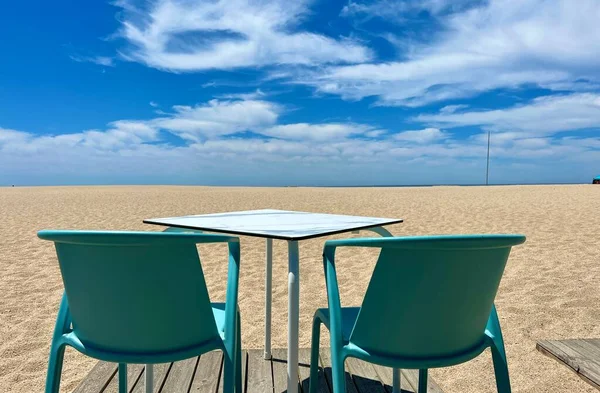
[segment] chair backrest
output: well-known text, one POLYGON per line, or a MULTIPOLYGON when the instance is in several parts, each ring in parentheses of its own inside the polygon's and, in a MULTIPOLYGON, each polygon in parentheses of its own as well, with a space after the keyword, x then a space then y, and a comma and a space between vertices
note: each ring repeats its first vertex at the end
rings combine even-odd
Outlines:
POLYGON ((512 246, 524 242, 524 235, 468 235, 464 236, 447 236, 399 238, 382 248, 349 341, 371 352, 386 356, 417 358, 444 357, 457 355, 481 343, 497 290, 512 246))
POLYGON ((122 353, 156 353, 180 350, 219 338, 201 265, 196 246, 197 237, 206 235, 178 233, 144 232, 44 231, 39 234, 41 238, 54 241, 75 333, 84 345, 107 351, 122 353))

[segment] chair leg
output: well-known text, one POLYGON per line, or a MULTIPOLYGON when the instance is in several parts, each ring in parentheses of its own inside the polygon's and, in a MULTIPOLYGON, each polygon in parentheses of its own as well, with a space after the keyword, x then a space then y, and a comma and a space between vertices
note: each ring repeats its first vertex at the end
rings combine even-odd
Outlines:
POLYGON ((320 328, 321 322, 319 318, 315 317, 313 321, 311 347, 310 369, 309 388, 309 393, 317 393, 318 377, 318 364, 320 340, 320 328))
POLYGON ((486 328, 486 334, 491 338, 490 347, 492 353, 492 357, 496 381, 497 389, 498 393, 511 393, 510 381, 504 344, 502 333, 496 308, 497 307, 493 306, 486 328))
POLYGON ((235 355, 236 357, 234 374, 235 372, 235 387, 236 393, 242 393, 242 354, 241 350, 242 346, 241 339, 241 319, 238 313, 238 318, 236 340, 236 344, 235 355))
POLYGON ((46 384, 45 389, 45 393, 58 393, 60 388, 61 375, 64 358, 65 346, 63 339, 63 335, 70 332, 71 322, 71 317, 66 294, 63 293, 62 299, 59 308, 52 339, 49 360, 46 384))
POLYGON ((332 347, 331 359, 332 365, 332 383, 333 387, 332 392, 335 393, 346 393, 346 385, 345 374, 344 359, 336 348, 332 347))
POLYGON ((392 368, 392 393, 401 393, 401 374, 400 369, 396 368, 392 368))
POLYGON ((503 348, 498 348, 492 344, 491 349, 494 369, 496 381, 497 389, 498 393, 511 393, 510 381, 506 357, 505 353, 503 348))
POLYGON ((118 389, 119 393, 127 393, 128 391, 127 370, 127 364, 123 363, 119 363, 118 366, 118 389))
POLYGON ((65 345, 53 342, 51 348, 48 367, 46 383, 45 389, 45 393, 59 393, 60 388, 60 384, 62 369, 64 359, 65 345))
POLYGON ((223 393, 234 393, 234 385, 235 383, 234 378, 235 358, 235 354, 227 350, 223 351, 224 356, 223 371, 224 375, 223 380, 223 393))
MULTIPOLYGON (((233 336, 233 345, 226 343, 223 353, 224 357, 223 366, 223 393, 238 393, 238 384, 241 385, 241 376, 238 377, 237 373, 238 365, 238 358, 240 362, 242 357, 237 355, 241 345, 240 338, 240 324, 241 326, 239 311, 237 311, 235 326, 235 332, 233 336)), ((239 366, 239 367, 241 371, 241 366, 239 366)), ((241 393, 241 386, 240 388, 240 393, 241 393)))
POLYGON ((420 369, 419 372, 418 389, 418 393, 427 393, 428 379, 428 370, 426 369, 420 369))

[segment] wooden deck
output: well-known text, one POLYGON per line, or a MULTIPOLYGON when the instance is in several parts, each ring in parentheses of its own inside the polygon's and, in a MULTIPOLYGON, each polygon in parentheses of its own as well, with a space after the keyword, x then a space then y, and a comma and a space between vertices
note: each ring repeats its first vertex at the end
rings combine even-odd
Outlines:
POLYGON ((574 372, 581 378, 598 389, 600 389, 600 339, 568 339, 566 340, 546 340, 538 342, 536 347, 538 351, 564 364, 574 372))
MULTIPOLYGON (((168 364, 159 364, 154 366, 154 393, 222 393, 222 353, 216 351, 194 358, 168 364)), ((287 391, 286 349, 273 350, 273 360, 263 360, 262 350, 243 350, 243 391, 250 393, 282 393, 287 391)), ((392 381, 391 369, 374 365, 355 359, 348 359, 346 363, 347 393, 390 393, 392 381)), ((99 362, 72 393, 117 393, 118 389, 116 364, 103 362, 99 362)), ((318 393, 330 393, 331 379, 330 357, 327 350, 321 350, 318 393)), ((144 365, 129 365, 128 370, 128 393, 144 393, 144 365)), ((299 373, 299 392, 308 393, 310 355, 308 349, 301 349, 299 353, 300 364, 299 373)), ((403 370, 401 380, 403 393, 416 392, 418 380, 418 372, 414 370, 403 370)), ((438 385, 429 377, 428 393, 443 393, 438 385)))

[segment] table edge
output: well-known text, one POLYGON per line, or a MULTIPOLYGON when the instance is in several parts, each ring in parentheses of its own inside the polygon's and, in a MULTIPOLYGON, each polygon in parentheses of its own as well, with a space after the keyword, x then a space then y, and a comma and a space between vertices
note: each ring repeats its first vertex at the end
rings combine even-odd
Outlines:
POLYGON ((228 231, 211 228, 195 226, 168 224, 152 221, 152 219, 144 219, 142 223, 170 227, 175 227, 187 229, 202 230, 210 232, 229 234, 244 236, 275 239, 279 240, 296 241, 305 240, 327 236, 349 232, 396 224, 405 222, 401 219, 400 219, 378 224, 371 224, 354 228, 341 230, 336 230, 313 235, 308 235, 296 237, 292 236, 264 235, 239 231, 228 231))

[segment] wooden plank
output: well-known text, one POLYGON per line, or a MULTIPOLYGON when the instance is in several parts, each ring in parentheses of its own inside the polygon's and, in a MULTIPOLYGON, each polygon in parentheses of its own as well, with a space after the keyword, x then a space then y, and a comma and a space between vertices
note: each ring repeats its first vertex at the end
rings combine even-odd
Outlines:
MULTIPOLYGON (((300 349, 299 354, 299 376, 302 392, 303 393, 309 393, 310 373, 310 349, 300 349)), ((318 377, 317 381, 318 385, 317 390, 318 393, 330 393, 330 389, 326 381, 323 368, 320 364, 318 370, 318 377)), ((329 350, 329 348, 322 348, 321 351, 329 350)))
POLYGON ((263 354, 261 350, 249 350, 247 358, 247 369, 246 392, 251 393, 273 393, 273 386, 271 362, 263 358, 263 354))
POLYGON ((357 388, 360 393, 386 393, 384 386, 380 380, 375 369, 371 364, 355 358, 348 358, 346 361, 346 368, 352 376, 352 377, 357 388))
POLYGON ((173 363, 162 388, 159 392, 163 393, 186 393, 189 391, 199 359, 199 357, 196 357, 187 359, 173 363))
POLYGON ((600 389, 600 360, 597 355, 600 351, 600 340, 544 340, 538 342, 536 346, 537 350, 543 354, 562 363, 578 375, 582 379, 598 389, 600 389))
POLYGON ((221 378, 223 357, 222 351, 212 351, 200 356, 196 371, 191 384, 190 393, 216 393, 219 383, 219 378, 221 378))
MULTIPOLYGON (((273 355, 271 360, 272 366, 274 393, 282 393, 287 391, 287 349, 272 349, 272 355, 273 355)), ((300 385, 298 382, 299 391, 301 391, 300 385)))
MULTIPOLYGON (((128 392, 132 392, 136 384, 140 378, 144 365, 138 364, 127 364, 127 380, 128 392)), ((118 393, 118 373, 115 373, 115 376, 111 380, 104 391, 104 393, 118 393)))
MULTIPOLYGON (((324 372, 327 382, 333 392, 332 376, 331 363, 331 355, 329 349, 325 349, 320 351, 320 358, 324 372)), ((345 377, 346 381, 346 393, 359 393, 350 375, 346 369, 345 377)))
MULTIPOLYGON (((222 351, 214 351, 198 357, 169 364, 154 365, 154 393, 223 393, 222 351)), ((283 349, 273 350, 274 361, 265 361, 261 350, 242 351, 242 371, 243 391, 251 393, 281 393, 287 391, 287 367, 286 363, 287 351, 283 349)), ((392 377, 391 369, 355 359, 348 359, 346 363, 346 375, 347 393, 391 393, 392 377)), ((117 365, 113 363, 99 362, 86 377, 73 393, 118 393, 117 365)), ((554 351, 562 353, 567 352, 572 359, 580 359, 583 353, 600 354, 600 340, 569 340, 553 344, 554 351)), ((329 348, 321 348, 318 384, 318 393, 330 393, 332 384, 330 354, 329 348)), ((301 393, 308 393, 310 377, 310 349, 300 349, 299 354, 299 380, 301 393)), ((144 393, 144 365, 128 365, 128 391, 132 393, 144 393)), ((418 384, 418 370, 402 370, 402 388, 405 393, 415 392, 418 384)), ((438 385, 429 377, 428 392, 433 393, 443 393, 438 385)), ((600 356, 584 364, 593 366, 600 371, 600 356)))
POLYGON ((577 349, 580 354, 586 358, 591 360, 596 363, 600 362, 600 340, 590 339, 572 339, 570 340, 564 340, 565 344, 577 349))
MULTIPOLYGON (((600 364, 598 363, 597 350, 593 346, 589 346, 582 340, 559 340, 555 341, 549 341, 545 342, 546 346, 554 356, 550 356, 566 365, 584 380, 597 388, 600 388, 600 364)), ((547 354, 543 351, 540 352, 547 354)))
MULTIPOLYGON (((172 363, 165 363, 161 364, 155 364, 153 370, 153 392, 159 392, 167 377, 170 368, 172 363)), ((132 393, 145 393, 145 366, 138 382, 135 386, 132 393)))
POLYGON ((600 348, 595 344, 593 340, 588 340, 582 339, 580 340, 568 340, 567 344, 575 349, 579 354, 581 373, 589 379, 597 382, 600 381, 600 348))
POLYGON ((73 392, 74 393, 102 393, 110 382, 111 380, 116 374, 118 366, 116 363, 112 363, 99 361, 73 392))

